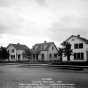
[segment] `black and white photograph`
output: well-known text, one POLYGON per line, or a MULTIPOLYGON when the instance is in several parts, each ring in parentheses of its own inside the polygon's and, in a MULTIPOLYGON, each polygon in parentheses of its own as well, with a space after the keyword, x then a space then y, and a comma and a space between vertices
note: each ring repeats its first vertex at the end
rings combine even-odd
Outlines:
POLYGON ((88 88, 88 0, 0 0, 0 88, 88 88))

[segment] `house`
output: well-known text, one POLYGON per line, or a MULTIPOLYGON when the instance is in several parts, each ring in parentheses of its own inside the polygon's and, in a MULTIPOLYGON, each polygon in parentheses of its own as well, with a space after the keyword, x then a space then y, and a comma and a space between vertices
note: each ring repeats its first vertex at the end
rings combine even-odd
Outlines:
MULTIPOLYGON (((88 61, 88 40, 87 39, 82 37, 79 35, 75 36, 77 35, 72 35, 66 40, 64 41, 67 42, 71 44, 72 54, 70 57, 70 61, 75 62, 84 62, 88 61)), ((63 58, 63 61, 67 61, 67 57, 65 55, 63 58)))
POLYGON ((44 43, 35 44, 35 46, 34 44, 32 51, 33 49, 33 60, 36 61, 47 61, 58 60, 58 50, 55 44, 53 43, 55 42, 48 42, 44 41, 44 43))
POLYGON ((25 52, 25 50, 30 49, 25 45, 23 45, 18 43, 16 44, 10 44, 7 46, 7 50, 9 53, 9 60, 12 61, 21 61, 26 59, 26 57, 25 59, 23 55, 25 52))

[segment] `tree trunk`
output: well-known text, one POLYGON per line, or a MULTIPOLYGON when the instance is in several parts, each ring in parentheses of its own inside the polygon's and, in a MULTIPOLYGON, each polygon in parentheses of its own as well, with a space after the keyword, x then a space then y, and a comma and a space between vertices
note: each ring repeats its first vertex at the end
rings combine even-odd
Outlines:
POLYGON ((62 62, 62 56, 60 56, 60 62, 62 62))
POLYGON ((67 56, 67 61, 70 61, 70 56, 67 56))

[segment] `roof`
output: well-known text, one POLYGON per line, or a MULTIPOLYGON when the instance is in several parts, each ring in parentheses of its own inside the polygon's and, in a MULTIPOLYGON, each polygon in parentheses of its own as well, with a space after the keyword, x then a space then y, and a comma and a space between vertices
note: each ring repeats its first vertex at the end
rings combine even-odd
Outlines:
MULTIPOLYGON (((55 48, 57 46, 55 46, 54 42, 46 42, 42 43, 36 44, 33 46, 33 51, 36 53, 40 53, 40 51, 48 51, 51 45, 54 44, 55 48)), ((56 48, 56 49, 57 49, 58 48, 56 48)))
POLYGON ((69 38, 64 41, 65 42, 69 40, 70 38, 75 37, 79 38, 80 39, 86 43, 87 45, 88 43, 88 39, 85 38, 80 36, 80 35, 75 36, 77 35, 71 35, 69 38))
POLYGON ((12 46, 17 50, 23 50, 30 49, 25 45, 21 44, 17 43, 18 44, 10 44, 6 47, 9 48, 7 47, 12 46))

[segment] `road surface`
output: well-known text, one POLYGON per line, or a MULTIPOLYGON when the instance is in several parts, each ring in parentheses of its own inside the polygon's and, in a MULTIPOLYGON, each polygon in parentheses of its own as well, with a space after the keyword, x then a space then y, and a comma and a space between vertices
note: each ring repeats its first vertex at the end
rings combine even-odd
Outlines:
POLYGON ((75 84, 77 85, 76 88, 88 88, 88 72, 82 71, 69 70, 65 69, 57 69, 50 67, 45 67, 41 66, 43 67, 39 66, 38 67, 36 66, 26 66, 22 64, 17 64, 19 65, 0 65, 0 88, 18 88, 18 84, 20 83, 27 84, 31 83, 32 81, 36 81, 41 79, 44 78, 50 78, 54 80, 55 81, 62 81, 64 83, 71 84, 75 84))

